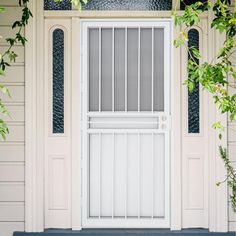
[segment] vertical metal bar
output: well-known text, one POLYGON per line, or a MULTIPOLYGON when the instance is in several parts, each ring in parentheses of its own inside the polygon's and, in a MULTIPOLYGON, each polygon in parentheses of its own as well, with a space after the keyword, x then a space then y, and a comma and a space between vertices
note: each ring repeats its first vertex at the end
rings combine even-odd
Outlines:
POLYGON ((125 220, 127 217, 127 207, 128 193, 127 189, 128 185, 127 181, 128 183, 128 137, 127 137, 128 135, 126 131, 125 136, 125 220))
POLYGON ((140 156, 140 131, 138 134, 138 218, 140 218, 140 211, 141 199, 140 194, 141 196, 141 174, 140 167, 141 169, 140 160, 141 162, 140 158, 141 154, 140 156))
POLYGON ((128 58, 127 60, 128 54, 128 41, 127 43, 128 37, 128 31, 126 26, 125 31, 125 110, 127 113, 127 102, 128 104, 127 97, 128 97, 127 94, 127 66, 128 58))
POLYGON ((113 150, 112 165, 112 220, 114 217, 114 198, 115 194, 114 193, 115 190, 114 186, 114 182, 115 178, 114 179, 115 169, 115 133, 113 132, 112 134, 113 138, 112 136, 113 142, 113 150))
POLYGON ((151 64, 152 70, 152 113, 154 110, 154 29, 152 26, 152 66, 151 64))
POLYGON ((102 58, 101 53, 102 42, 101 27, 99 29, 99 112, 101 112, 101 101, 102 103, 101 98, 101 62, 102 58))
POLYGON ((140 26, 138 29, 138 112, 140 112, 140 72, 141 68, 140 67, 141 63, 140 59, 141 61, 140 54, 140 49, 141 51, 140 46, 141 48, 140 39, 140 26))
POLYGON ((98 177, 99 181, 98 179, 99 185, 99 197, 98 195, 99 201, 99 220, 101 217, 101 159, 102 145, 101 147, 102 143, 101 138, 102 138, 101 131, 99 134, 99 168, 98 166, 99 170, 99 175, 98 177))
POLYGON ((114 60, 115 62, 114 56, 115 58, 114 49, 114 40, 115 42, 114 34, 115 36, 114 31, 114 26, 112 29, 112 110, 114 113, 115 107, 115 91, 114 76, 114 70, 115 64, 114 60))

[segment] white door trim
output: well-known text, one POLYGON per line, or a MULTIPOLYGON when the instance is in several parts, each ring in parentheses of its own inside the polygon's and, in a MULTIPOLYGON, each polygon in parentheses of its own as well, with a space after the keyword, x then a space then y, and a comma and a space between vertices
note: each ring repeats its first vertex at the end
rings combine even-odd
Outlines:
POLYGON ((26 27, 25 35, 28 40, 25 47, 25 116, 25 190, 25 231, 30 232, 42 232, 44 229, 44 173, 43 147, 44 149, 43 140, 43 129, 44 125, 43 120, 44 116, 44 92, 43 87, 44 83, 42 78, 44 77, 43 60, 44 56, 43 43, 44 39, 43 34, 44 29, 43 22, 43 1, 29 1, 29 7, 33 14, 33 19, 30 19, 29 23, 26 27))
MULTIPOLYGON (((171 12, 91 12, 79 12, 75 11, 61 12, 44 12, 43 7, 43 1, 32 1, 28 4, 34 15, 26 29, 26 37, 28 41, 25 48, 25 72, 26 86, 25 90, 26 94, 26 130, 25 137, 26 141, 25 164, 25 230, 29 232, 40 232, 44 230, 44 216, 43 167, 44 165, 42 156, 43 148, 43 115, 44 111, 43 90, 43 56, 43 45, 44 17, 49 18, 68 18, 72 19, 72 27, 78 29, 81 18, 112 18, 115 16, 119 18, 137 18, 141 17, 145 19, 163 17, 170 17, 171 12)), ((171 230, 177 230, 181 229, 181 176, 181 116, 180 93, 181 89, 180 74, 180 49, 173 49, 173 59, 175 63, 173 67, 172 100, 172 124, 175 128, 171 133, 171 140, 173 148, 171 153, 171 230)), ((226 173, 220 159, 216 160, 217 148, 217 134, 209 127, 212 138, 210 160, 212 160, 211 166, 210 179, 210 188, 211 199, 209 209, 209 225, 210 231, 227 231, 228 219, 227 211, 228 207, 227 196, 227 185, 219 188, 215 186, 215 181, 219 180, 226 173)), ((80 206, 80 181, 74 178, 80 178, 80 164, 76 158, 80 152, 77 143, 72 143, 72 163, 74 163, 72 173, 72 228, 77 229, 81 229, 80 206)), ((211 31, 210 25, 208 31, 209 35, 208 46, 210 52, 209 56, 213 55, 217 41, 220 37, 211 31)), ((73 119, 71 123, 75 125, 73 136, 79 138, 78 132, 76 133, 80 129, 78 120, 80 120, 80 107, 73 105, 72 110, 77 118, 73 119)), ((77 64, 72 63, 72 78, 74 85, 79 86, 78 75, 79 69, 77 64)), ((78 60, 80 51, 79 45, 72 50, 72 61, 78 60)), ((72 43, 78 45, 79 31, 73 33, 72 43)), ((212 105, 211 120, 215 122, 216 112, 211 102, 209 106, 210 108, 212 105)), ((174 38, 178 35, 180 29, 174 27, 174 38)), ((79 98, 73 96, 72 100, 79 102, 79 98)), ((73 85, 73 89, 72 94, 77 94, 73 85)), ((219 116, 227 124, 225 117, 219 116)), ((227 140, 225 135, 223 142, 226 143, 227 140)), ((202 17, 208 17, 205 13, 202 17)))

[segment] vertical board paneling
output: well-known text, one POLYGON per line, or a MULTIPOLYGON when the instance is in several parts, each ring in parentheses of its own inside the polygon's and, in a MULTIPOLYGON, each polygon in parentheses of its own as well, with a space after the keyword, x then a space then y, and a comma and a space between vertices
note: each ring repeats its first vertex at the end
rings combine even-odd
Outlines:
POLYGON ((101 191, 100 189, 101 195, 101 215, 102 217, 111 216, 112 212, 111 213, 112 205, 112 157, 113 153, 112 146, 112 134, 102 134, 101 139, 101 161, 100 159, 101 165, 101 191))
POLYGON ((125 211, 126 191, 126 164, 127 166, 126 151, 127 153, 125 142, 125 134, 116 134, 115 137, 115 145, 116 143, 115 149, 115 153, 114 164, 115 168, 114 175, 114 197, 115 195, 114 202, 114 215, 119 217, 120 216, 125 216, 125 211))

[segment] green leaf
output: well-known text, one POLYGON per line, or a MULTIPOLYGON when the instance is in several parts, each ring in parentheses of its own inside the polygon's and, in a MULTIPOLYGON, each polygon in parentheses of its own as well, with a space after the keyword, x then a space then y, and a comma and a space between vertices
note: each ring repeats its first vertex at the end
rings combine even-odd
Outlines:
POLYGON ((5 8, 4 7, 0 7, 0 13, 1 13, 5 12, 5 8))
POLYGON ((3 69, 1 67, 0 69, 0 76, 5 76, 5 73, 3 69))
POLYGON ((5 94, 9 96, 10 97, 11 97, 9 89, 5 86, 1 84, 0 85, 0 91, 5 94))
POLYGON ((174 42, 174 46, 177 48, 184 44, 184 42, 182 38, 177 38, 179 39, 175 39, 174 42))
POLYGON ((199 50, 194 47, 193 48, 192 46, 191 51, 193 54, 193 55, 196 59, 200 59, 201 57, 199 50))
POLYGON ((221 123, 222 122, 217 122, 215 123, 211 126, 215 129, 222 129, 223 127, 221 123))

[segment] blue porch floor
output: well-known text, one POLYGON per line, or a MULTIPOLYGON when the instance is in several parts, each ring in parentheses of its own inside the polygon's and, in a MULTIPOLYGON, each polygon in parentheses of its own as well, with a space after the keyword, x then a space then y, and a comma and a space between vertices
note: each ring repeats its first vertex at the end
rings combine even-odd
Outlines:
POLYGON ((74 236, 182 236, 180 235, 187 236, 198 236, 196 235, 205 236, 210 236, 208 235, 217 236, 235 236, 236 232, 222 233, 211 233, 207 230, 201 229, 190 229, 178 231, 172 231, 165 229, 155 230, 157 229, 126 229, 128 230, 120 229, 87 229, 85 230, 80 231, 64 230, 46 230, 45 232, 41 233, 34 233, 16 232, 15 231, 14 236, 69 236, 70 234, 74 236))

